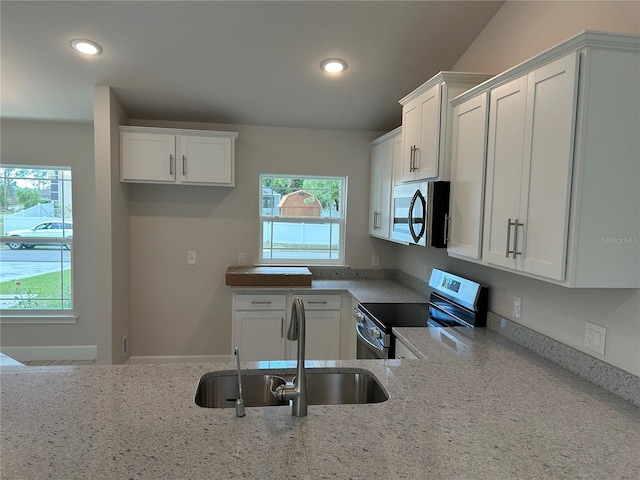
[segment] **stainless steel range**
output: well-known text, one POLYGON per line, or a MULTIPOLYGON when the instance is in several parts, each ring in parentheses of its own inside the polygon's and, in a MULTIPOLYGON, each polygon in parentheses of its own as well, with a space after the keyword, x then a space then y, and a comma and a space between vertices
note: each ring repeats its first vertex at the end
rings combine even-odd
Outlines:
POLYGON ((465 327, 470 328, 486 326, 488 288, 476 282, 438 269, 433 269, 429 283, 430 293, 429 303, 360 303, 355 313, 357 318, 356 327, 358 340, 357 347, 357 359, 380 359, 395 358, 395 337, 392 331, 394 327, 465 327))

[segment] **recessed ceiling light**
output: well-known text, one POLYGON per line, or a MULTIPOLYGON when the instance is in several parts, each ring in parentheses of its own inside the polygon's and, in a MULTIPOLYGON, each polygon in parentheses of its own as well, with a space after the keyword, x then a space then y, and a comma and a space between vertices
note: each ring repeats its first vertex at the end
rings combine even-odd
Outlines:
POLYGON ((83 39, 75 39, 71 41, 71 47, 75 50, 81 53, 88 55, 96 55, 101 54, 102 50, 101 46, 94 42, 89 40, 83 39))
POLYGON ((347 68, 347 64, 344 60, 338 59, 327 59, 321 63, 321 69, 328 73, 339 73, 343 71, 347 68))

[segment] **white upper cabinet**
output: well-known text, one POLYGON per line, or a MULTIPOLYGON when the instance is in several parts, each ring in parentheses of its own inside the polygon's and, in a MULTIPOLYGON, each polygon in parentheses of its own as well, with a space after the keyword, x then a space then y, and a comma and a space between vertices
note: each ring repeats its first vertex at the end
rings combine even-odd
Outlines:
POLYGON ((400 100, 402 107, 402 129, 403 129, 401 170, 396 173, 396 180, 401 183, 419 180, 450 180, 451 136, 453 114, 450 102, 453 98, 490 77, 489 75, 451 72, 441 72, 413 92, 400 100))
POLYGON ((488 113, 488 102, 489 94, 485 92, 454 107, 452 154, 452 164, 448 221, 447 249, 448 255, 477 260, 481 258, 482 229, 486 159, 486 148, 488 113))
POLYGON ((122 126, 120 130, 121 152, 121 181, 126 182, 234 186, 234 144, 238 134, 234 132, 226 132, 122 126))
POLYGON ((395 157, 399 154, 398 150, 401 146, 401 126, 372 142, 371 155, 370 201, 369 222, 369 235, 385 239, 390 239, 392 193, 394 165, 395 157))
POLYGON ((518 270, 556 280, 564 280, 565 272, 574 131, 577 94, 578 54, 572 53, 491 91, 488 143, 488 159, 486 191, 485 244, 484 257, 488 263, 518 270))
POLYGON ((453 165, 449 254, 569 287, 640 288, 640 94, 640 44, 638 36, 587 31, 574 37, 464 93, 453 101, 456 111, 453 165), (486 146, 479 134, 483 126, 481 105, 486 104, 486 94, 490 97, 486 146), (486 177, 483 214, 476 208, 483 198, 477 183, 483 178, 483 158, 486 153, 486 177), (482 239, 475 234, 479 220, 483 224, 482 239), (481 245, 481 259, 476 253, 481 245))

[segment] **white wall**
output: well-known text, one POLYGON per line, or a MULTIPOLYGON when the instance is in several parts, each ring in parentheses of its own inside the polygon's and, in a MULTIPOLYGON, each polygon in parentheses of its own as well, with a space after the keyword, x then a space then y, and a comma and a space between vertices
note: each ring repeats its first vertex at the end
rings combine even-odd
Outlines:
POLYGON ((134 121, 130 124, 236 131, 240 133, 236 143, 236 188, 214 187, 131 184, 129 188, 131 293, 131 350, 133 356, 162 356, 181 355, 204 356, 229 355, 231 351, 231 289, 225 285, 225 272, 228 266, 236 264, 238 252, 246 253, 248 265, 258 261, 259 242, 258 215, 259 173, 348 176, 348 219, 346 261, 353 268, 370 268, 372 252, 379 253, 383 267, 395 268, 395 247, 387 242, 372 240, 368 235, 368 216, 370 161, 369 141, 378 136, 379 132, 338 131, 251 126, 134 121), (190 249, 197 252, 197 265, 187 265, 187 253, 190 249))
MULTIPOLYGON (((511 319, 513 295, 522 297, 522 316, 518 322, 534 330, 591 355, 583 346, 585 321, 607 327, 605 356, 592 355, 636 375, 640 375, 640 291, 636 289, 570 289, 450 258, 441 250, 398 247, 398 268, 424 280, 426 266, 448 269, 455 273, 482 281, 491 287, 490 309, 498 314, 511 319)), ((586 29, 640 34, 640 2, 528 2, 512 1, 503 6, 455 66, 454 70, 499 73, 586 29)))
POLYGON ((88 351, 94 350, 97 343, 97 327, 96 306, 97 294, 96 271, 96 235, 94 163, 93 125, 89 123, 73 123, 1 119, 1 159, 4 164, 60 166, 70 166, 72 171, 74 228, 73 273, 74 313, 78 316, 77 324, 29 325, 2 325, 0 330, 3 348, 10 347, 7 351, 20 352, 31 347, 55 347, 82 346, 88 351))

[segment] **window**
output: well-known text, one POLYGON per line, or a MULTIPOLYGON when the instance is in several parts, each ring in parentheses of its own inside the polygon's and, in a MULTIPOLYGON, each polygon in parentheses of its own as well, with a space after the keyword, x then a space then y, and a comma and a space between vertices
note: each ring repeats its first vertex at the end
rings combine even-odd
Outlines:
POLYGON ((0 247, 0 309, 13 312, 28 311, 68 311, 72 309, 72 248, 73 242, 72 187, 71 172, 70 168, 46 168, 4 165, 0 170, 0 232, 2 236, 0 247))
POLYGON ((346 177, 303 177, 287 175, 278 176, 260 175, 260 230, 261 240, 260 259, 261 263, 281 264, 317 264, 344 265, 345 222, 346 212, 346 177))

